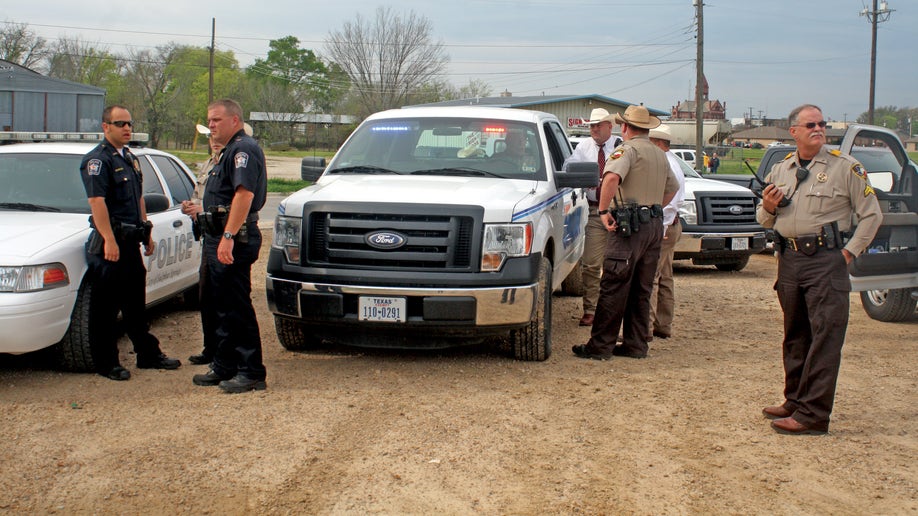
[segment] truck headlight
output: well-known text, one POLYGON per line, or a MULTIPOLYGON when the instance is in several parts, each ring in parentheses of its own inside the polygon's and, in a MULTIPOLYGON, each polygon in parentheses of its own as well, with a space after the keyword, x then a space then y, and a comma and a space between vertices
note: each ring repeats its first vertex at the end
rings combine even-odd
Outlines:
POLYGON ((694 200, 689 199, 682 201, 679 210, 679 216, 686 224, 695 225, 698 223, 697 214, 697 208, 694 200))
POLYGON ((301 228, 302 222, 301 218, 295 217, 277 216, 275 220, 275 224, 272 247, 283 251, 288 262, 300 264, 301 253, 301 228))
POLYGON ((19 293, 46 290, 62 287, 69 285, 69 277, 66 267, 60 263, 47 264, 28 266, 0 266, 0 292, 15 292, 19 293))
POLYGON ((521 224, 486 224, 484 228, 484 237, 481 264, 481 271, 499 271, 507 257, 529 256, 531 250, 532 238, 532 227, 530 222, 521 224))

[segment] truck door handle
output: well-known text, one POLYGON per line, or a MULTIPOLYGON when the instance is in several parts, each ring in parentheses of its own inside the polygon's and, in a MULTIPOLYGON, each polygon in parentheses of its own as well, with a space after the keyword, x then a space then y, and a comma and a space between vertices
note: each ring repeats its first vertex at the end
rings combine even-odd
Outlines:
POLYGON ((178 228, 182 226, 183 226, 183 221, 179 219, 173 221, 172 225, 174 228, 178 228))

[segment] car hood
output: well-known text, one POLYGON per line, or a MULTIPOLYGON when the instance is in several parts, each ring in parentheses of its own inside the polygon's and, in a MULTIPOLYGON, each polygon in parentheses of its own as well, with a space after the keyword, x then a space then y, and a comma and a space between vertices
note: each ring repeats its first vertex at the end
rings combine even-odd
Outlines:
MULTIPOLYGON (((697 191, 731 193, 736 193, 743 192, 751 195, 751 190, 741 186, 721 181, 703 178, 685 177, 685 186, 686 198, 692 198, 691 194, 697 191)), ((749 176, 751 181, 753 176, 749 176)))
POLYGON ((529 199, 536 203, 535 196, 531 195, 538 182, 530 180, 514 180, 495 178, 438 176, 402 176, 333 175, 322 177, 316 184, 294 193, 283 201, 279 209, 281 214, 302 216, 302 205, 308 202, 332 202, 345 200, 349 202, 368 203, 428 204, 436 200, 436 204, 487 206, 486 221, 508 221, 513 213, 524 210, 530 207, 523 201, 529 199))
POLYGON ((26 263, 29 258, 39 254, 57 243, 82 233, 88 233, 89 227, 87 214, 79 214, 16 211, 0 211, 0 264, 9 264, 26 263))

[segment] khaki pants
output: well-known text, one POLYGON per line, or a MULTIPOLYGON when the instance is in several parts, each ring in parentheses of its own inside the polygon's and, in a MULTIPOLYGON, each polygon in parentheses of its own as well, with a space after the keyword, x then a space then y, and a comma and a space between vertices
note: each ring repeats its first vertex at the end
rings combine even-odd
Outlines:
POLYGON ((681 224, 677 218, 676 223, 666 227, 665 237, 662 243, 660 257, 657 267, 652 294, 650 299, 651 315, 651 332, 656 332, 672 336, 672 324, 674 316, 674 293, 673 264, 674 248, 682 233, 681 224))
POLYGON ((609 233, 603 224, 595 206, 590 206, 589 215, 585 230, 585 237, 584 252, 581 258, 583 292, 583 314, 595 314, 599 293, 600 281, 604 257, 609 233))

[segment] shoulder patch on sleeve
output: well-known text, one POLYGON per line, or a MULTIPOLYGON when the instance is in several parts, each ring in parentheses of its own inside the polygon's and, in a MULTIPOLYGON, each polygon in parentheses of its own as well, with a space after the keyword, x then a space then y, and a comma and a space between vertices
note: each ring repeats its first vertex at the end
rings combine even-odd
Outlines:
POLYGON ((840 150, 836 149, 833 149, 829 151, 829 154, 836 156, 840 156, 842 154, 840 150))
POLYGON ((862 165, 858 163, 854 163, 851 168, 851 172, 855 175, 862 180, 866 182, 867 180, 867 175, 866 171, 862 166, 862 165))
POLYGON ((238 152, 234 157, 234 164, 235 168, 246 168, 249 157, 246 152, 238 152))
POLYGON ((98 159, 92 159, 87 162, 86 168, 88 176, 97 176, 101 174, 102 161, 98 159))
POLYGON ((617 148, 610 157, 611 160, 615 160, 621 157, 624 153, 624 149, 620 148, 617 148))

